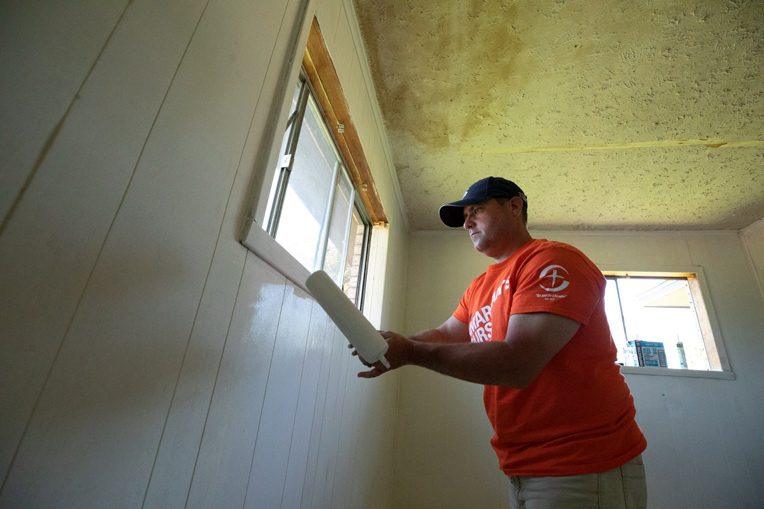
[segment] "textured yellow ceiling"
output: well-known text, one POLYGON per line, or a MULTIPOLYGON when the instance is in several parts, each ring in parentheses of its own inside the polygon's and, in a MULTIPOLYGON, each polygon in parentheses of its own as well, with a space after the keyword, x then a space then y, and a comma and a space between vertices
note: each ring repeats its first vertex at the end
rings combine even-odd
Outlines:
POLYGON ((531 0, 517 1, 406 1, 354 0, 412 230, 441 229, 436 210, 444 202, 459 199, 471 182, 486 175, 499 175, 516 181, 529 197, 529 227, 541 229, 740 229, 764 217, 764 0, 598 1, 531 0))

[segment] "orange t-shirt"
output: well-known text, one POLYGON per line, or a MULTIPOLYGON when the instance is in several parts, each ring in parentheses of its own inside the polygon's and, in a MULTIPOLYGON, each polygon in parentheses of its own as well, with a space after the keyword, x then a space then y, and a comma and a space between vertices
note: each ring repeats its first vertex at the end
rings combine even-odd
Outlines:
POLYGON ((616 348, 611 337, 604 309, 605 279, 595 265, 581 252, 569 245, 548 240, 533 240, 521 247, 508 259, 488 267, 487 271, 475 279, 465 292, 453 316, 469 326, 471 342, 504 341, 510 314, 547 312, 571 318, 581 324, 579 330, 543 369, 536 379, 524 390, 486 384, 484 391, 484 404, 495 433, 491 441, 502 469, 507 475, 542 476, 576 475, 610 470, 634 458, 646 448, 645 438, 636 423, 633 399, 616 362, 616 348))

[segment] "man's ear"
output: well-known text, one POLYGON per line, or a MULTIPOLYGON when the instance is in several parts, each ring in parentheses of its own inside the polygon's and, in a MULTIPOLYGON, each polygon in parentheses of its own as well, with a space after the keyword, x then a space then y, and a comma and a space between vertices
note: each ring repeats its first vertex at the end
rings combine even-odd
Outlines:
POLYGON ((508 202, 510 205, 512 212, 522 218, 522 214, 524 203, 522 197, 518 196, 513 196, 508 202))

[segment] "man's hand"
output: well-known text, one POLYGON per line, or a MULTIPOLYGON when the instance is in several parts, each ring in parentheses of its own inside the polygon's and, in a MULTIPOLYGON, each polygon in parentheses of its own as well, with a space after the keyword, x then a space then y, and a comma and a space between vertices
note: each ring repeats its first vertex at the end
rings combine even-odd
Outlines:
MULTIPOLYGON (((388 342, 388 349, 384 356, 390 365, 389 369, 384 366, 381 362, 370 364, 359 356, 359 358, 363 364, 371 369, 359 372, 357 377, 366 378, 375 378, 387 372, 409 363, 410 359, 409 357, 412 349, 411 340, 397 333, 390 331, 380 331, 381 336, 388 342)), ((352 354, 358 356, 358 353, 354 350, 352 354)))
MULTIPOLYGON (((424 330, 408 338, 391 331, 378 331, 388 341, 388 350, 385 357, 392 366, 388 369, 379 362, 371 364, 359 356, 362 363, 371 369, 364 372, 359 372, 358 376, 364 378, 373 378, 393 369, 413 362, 412 356, 417 344, 422 342, 441 343, 469 343, 468 325, 463 323, 450 316, 444 323, 433 329, 424 330)), ((358 356, 357 352, 353 349, 353 355, 358 356)), ((352 345, 347 345, 352 349, 352 345)))

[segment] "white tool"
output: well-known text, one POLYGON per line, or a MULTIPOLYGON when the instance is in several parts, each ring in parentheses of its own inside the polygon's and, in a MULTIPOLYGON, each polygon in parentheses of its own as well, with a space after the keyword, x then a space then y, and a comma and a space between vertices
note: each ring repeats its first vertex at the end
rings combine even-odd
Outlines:
POLYGON ((306 281, 306 286, 316 300, 356 350, 361 358, 371 364, 379 361, 389 370, 390 365, 384 355, 388 348, 388 344, 355 305, 339 288, 326 272, 319 270, 310 275, 306 281))

